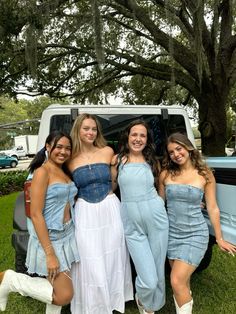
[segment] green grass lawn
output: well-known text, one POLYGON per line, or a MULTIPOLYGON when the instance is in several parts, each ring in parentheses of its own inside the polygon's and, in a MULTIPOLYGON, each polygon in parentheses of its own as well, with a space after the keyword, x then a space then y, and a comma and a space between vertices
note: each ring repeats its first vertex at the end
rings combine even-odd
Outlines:
MULTIPOLYGON (((236 314, 236 258, 220 252, 217 246, 214 246, 212 261, 210 266, 205 271, 193 275, 191 288, 192 287, 194 302, 194 307, 193 314, 236 314)), ((4 270, 8 268, 14 269, 14 252, 11 243, 13 209, 17 193, 14 193, 6 196, 0 197, 0 271, 4 270)), ((23 297, 16 293, 11 293, 5 314, 41 314, 45 313, 45 305, 28 297, 23 297)), ((167 284, 166 299, 166 305, 157 313, 164 314, 173 314, 175 313, 169 281, 168 274, 166 280, 167 284)), ((125 314, 139 314, 134 302, 127 302, 125 314)), ((69 307, 63 307, 62 314, 70 314, 69 307)))

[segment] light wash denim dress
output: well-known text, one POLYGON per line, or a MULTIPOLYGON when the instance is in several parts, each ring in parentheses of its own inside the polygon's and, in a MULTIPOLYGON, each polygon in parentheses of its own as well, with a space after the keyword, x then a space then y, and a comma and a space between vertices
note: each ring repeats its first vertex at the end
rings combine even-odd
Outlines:
POLYGON ((198 266, 204 256, 208 245, 209 237, 209 232, 207 224, 201 210, 201 206, 200 205, 204 194, 202 189, 186 184, 169 184, 165 186, 167 205, 167 209, 169 220, 169 231, 168 254, 168 258, 172 260, 181 260, 191 265, 198 266))
MULTIPOLYGON (((79 254, 75 238, 74 215, 74 207, 75 197, 78 191, 73 181, 70 183, 56 183, 49 185, 47 191, 45 199, 45 205, 43 211, 44 218, 47 226, 50 240, 60 264, 60 272, 69 271, 71 268, 72 263, 79 261, 79 254), (71 219, 68 223, 63 223, 64 215, 64 209, 68 203, 70 204, 71 215, 71 219)), ((46 255, 39 241, 35 230, 32 221, 28 218, 28 229, 30 235, 28 245, 26 261, 26 265, 28 269, 28 273, 33 274, 35 273, 41 276, 47 276, 48 274, 46 262, 46 255)))
POLYGON ((158 194, 154 185, 154 177, 150 166, 145 162, 143 163, 128 163, 119 165, 118 182, 120 188, 121 198, 121 214, 128 248, 136 269, 137 275, 135 283, 137 295, 138 298, 143 305, 145 309, 156 311, 165 305, 165 264, 168 240, 168 219, 163 199, 158 194))

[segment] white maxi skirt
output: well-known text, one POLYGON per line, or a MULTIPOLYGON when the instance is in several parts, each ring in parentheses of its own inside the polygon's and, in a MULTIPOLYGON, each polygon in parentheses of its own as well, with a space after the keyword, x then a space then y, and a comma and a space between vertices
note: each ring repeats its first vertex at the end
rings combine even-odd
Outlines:
POLYGON ((124 314, 125 306, 125 302, 133 299, 133 290, 129 254, 126 246, 123 227, 120 214, 120 202, 115 194, 109 194, 105 199, 98 203, 91 203, 79 198, 76 203, 75 208, 75 234, 80 257, 80 263, 73 263, 71 272, 74 289, 74 296, 71 302, 71 314, 112 314, 113 309, 124 314))

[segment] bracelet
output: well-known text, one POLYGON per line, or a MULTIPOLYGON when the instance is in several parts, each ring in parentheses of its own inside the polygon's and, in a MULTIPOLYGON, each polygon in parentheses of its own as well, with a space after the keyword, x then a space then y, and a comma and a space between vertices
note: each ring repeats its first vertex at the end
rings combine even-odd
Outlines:
POLYGON ((52 247, 52 244, 51 244, 47 246, 46 245, 45 250, 46 250, 51 247, 52 247))
POLYGON ((219 240, 216 240, 217 244, 218 243, 223 240, 222 236, 219 240))
POLYGON ((54 254, 54 250, 52 244, 49 245, 44 249, 45 253, 46 256, 54 254))

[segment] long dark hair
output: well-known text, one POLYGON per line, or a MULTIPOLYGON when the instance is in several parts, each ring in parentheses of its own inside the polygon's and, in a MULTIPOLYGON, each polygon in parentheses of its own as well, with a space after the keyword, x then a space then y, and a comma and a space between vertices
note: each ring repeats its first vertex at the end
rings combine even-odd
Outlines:
POLYGON ((128 139, 130 132, 131 128, 137 125, 142 125, 146 128, 147 132, 147 142, 145 147, 142 152, 146 162, 150 165, 151 168, 156 182, 158 180, 156 180, 160 172, 160 164, 155 152, 155 147, 152 134, 148 125, 144 120, 139 119, 133 121, 126 127, 121 136, 120 141, 120 148, 118 156, 118 167, 119 169, 119 165, 123 162, 124 158, 122 157, 126 157, 124 162, 125 164, 128 160, 128 156, 130 151, 129 148, 128 143, 128 139))
MULTIPOLYGON (((50 133, 46 139, 44 147, 36 154, 34 158, 31 162, 28 168, 31 173, 32 173, 44 163, 46 159, 46 144, 52 145, 51 152, 54 150, 58 142, 62 137, 66 137, 69 141, 72 149, 72 141, 71 137, 67 134, 63 132, 59 131, 54 131, 50 133)), ((71 176, 71 175, 66 165, 66 163, 65 162, 62 166, 63 171, 68 175, 71 176)))

